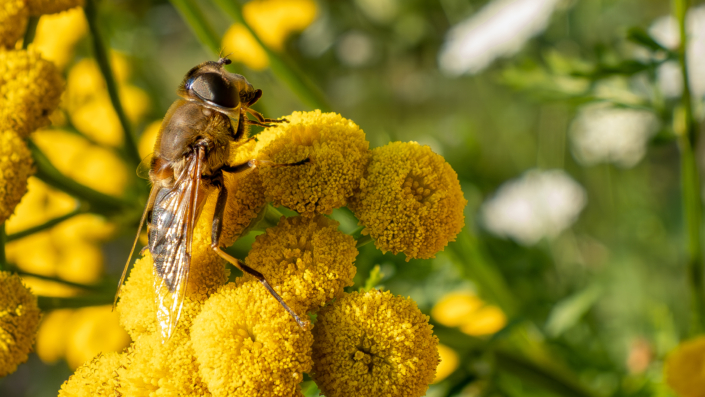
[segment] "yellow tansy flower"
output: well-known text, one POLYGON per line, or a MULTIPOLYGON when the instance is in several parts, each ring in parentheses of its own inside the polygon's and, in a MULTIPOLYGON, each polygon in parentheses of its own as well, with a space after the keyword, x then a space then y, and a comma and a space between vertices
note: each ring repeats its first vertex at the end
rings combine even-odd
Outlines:
POLYGON ((16 134, 12 131, 8 130, 0 130, 0 223, 8 219, 27 190, 27 180, 34 170, 31 154, 25 142, 16 134))
POLYGON ((40 312, 37 306, 37 298, 24 286, 20 277, 0 270, 0 321, 0 378, 15 371, 18 365, 26 361, 34 340, 40 318, 40 312))
POLYGON ((80 39, 85 36, 88 31, 88 27, 84 12, 81 8, 74 8, 67 11, 55 14, 42 16, 38 23, 35 37, 32 44, 42 55, 46 59, 56 64, 59 68, 63 69, 73 58, 75 46, 80 39))
POLYGON ((428 146, 422 146, 414 142, 406 143, 394 142, 373 150, 371 162, 361 183, 361 189, 350 201, 350 206, 362 225, 366 227, 363 232, 370 235, 379 249, 396 253, 403 252, 408 260, 412 258, 432 258, 447 245, 448 241, 453 241, 464 225, 463 211, 466 204, 456 173, 441 155, 434 154, 428 146))
POLYGON ((225 286, 207 300, 201 312, 196 319, 191 330, 191 339, 203 379, 213 396, 293 396, 303 378, 302 373, 310 371, 312 334, 302 329, 259 282, 253 281, 237 286, 232 283, 225 286))
POLYGON ((363 131, 353 122, 335 113, 322 113, 317 110, 310 112, 295 112, 285 118, 290 121, 264 130, 258 137, 258 148, 257 159, 274 161, 276 163, 294 163, 310 157, 311 162, 300 166, 284 167, 260 167, 259 172, 263 182, 266 196, 278 206, 283 205, 305 216, 312 216, 319 213, 330 214, 333 209, 346 205, 348 199, 358 187, 368 161, 368 142, 363 131))
MULTIPOLYGON (((355 241, 352 237, 338 231, 338 222, 321 215, 314 218, 282 218, 277 226, 267 229, 266 233, 257 237, 246 259, 248 265, 263 274, 270 284, 289 305, 300 304, 305 312, 315 311, 333 298, 342 296, 344 287, 353 285, 353 278, 356 272, 354 262, 358 253, 355 241)), ((253 281, 253 277, 246 274, 241 280, 253 281)))
POLYGON ((67 10, 74 7, 84 6, 84 0, 25 0, 27 5, 30 10, 30 15, 37 16, 44 14, 51 14, 67 10))
POLYGON ((315 0, 254 0, 246 3, 243 7, 243 17, 261 39, 268 47, 278 51, 282 50, 286 39, 291 33, 302 31, 314 21, 317 15, 317 6, 315 0))
POLYGON ((455 327, 460 325, 466 323, 468 318, 484 304, 482 300, 473 294, 461 292, 454 292, 446 295, 440 300, 435 305, 431 312, 432 317, 439 323, 448 327, 455 327))
MULTIPOLYGON (((221 238, 221 246, 231 246, 234 242, 256 217, 265 206, 266 202, 262 185, 261 179, 258 173, 248 171, 243 173, 233 174, 224 173, 224 184, 228 192, 228 198, 224 215, 223 228, 221 238)), ((214 196, 218 193, 213 192, 214 196)))
POLYGON ((119 351, 128 346, 130 339, 128 335, 119 323, 118 313, 112 311, 112 305, 87 307, 75 311, 71 319, 71 324, 66 347, 66 360, 71 368, 76 368, 99 354, 119 351))
POLYGON ((52 63, 41 58, 40 54, 34 48, 26 50, 0 51, 0 101, 3 105, 0 109, 0 124, 3 129, 9 129, 14 131, 24 138, 33 131, 48 124, 50 115, 58 105, 64 83, 59 71, 52 63))
POLYGON ((465 323, 460 326, 460 330, 466 334, 474 336, 490 335, 499 331, 505 327, 507 322, 506 316, 502 310, 499 307, 491 305, 487 305, 472 313, 465 323))
POLYGON ((29 12, 24 0, 5 0, 0 3, 0 52, 3 48, 13 48, 15 44, 24 34, 26 28, 29 12))
POLYGON ((248 30, 242 24, 233 24, 224 35, 222 41, 223 52, 232 60, 243 64, 253 70, 263 70, 269 66, 269 60, 267 54, 248 30))
POLYGON ((667 357, 664 368, 665 382, 681 397, 705 397, 705 337, 703 336, 682 343, 674 350, 667 357))
POLYGON ((118 378, 117 368, 124 364, 125 360, 125 354, 109 353, 99 355, 81 367, 63 383, 59 392, 59 397, 83 397, 106 396, 117 396, 118 378))
POLYGON ((440 362, 437 368, 436 375, 433 383, 437 383, 441 381, 451 374, 457 369, 459 361, 458 354, 454 350, 449 347, 442 344, 438 344, 438 350, 440 357, 440 362))
POLYGON ((50 312, 44 315, 41 322, 37 333, 36 342, 36 353, 43 362, 50 364, 54 363, 65 356, 67 340, 69 335, 70 322, 75 310, 67 309, 58 309, 50 312))
POLYGON ((429 318, 420 312, 413 300, 395 296, 389 292, 373 290, 363 293, 353 292, 320 310, 314 330, 313 361, 313 376, 322 393, 328 397, 349 396, 393 396, 414 397, 423 395, 434 378, 439 359, 437 348, 438 338, 432 334, 432 327, 428 322, 429 318))

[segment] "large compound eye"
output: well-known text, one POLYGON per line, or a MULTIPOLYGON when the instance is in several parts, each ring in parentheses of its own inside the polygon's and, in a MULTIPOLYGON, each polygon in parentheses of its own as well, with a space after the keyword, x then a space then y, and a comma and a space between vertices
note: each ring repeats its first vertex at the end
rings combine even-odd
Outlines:
POLYGON ((200 98, 226 108, 236 108, 239 103, 239 93, 236 87, 227 83, 218 73, 205 73, 195 78, 189 86, 189 90, 191 90, 200 98))

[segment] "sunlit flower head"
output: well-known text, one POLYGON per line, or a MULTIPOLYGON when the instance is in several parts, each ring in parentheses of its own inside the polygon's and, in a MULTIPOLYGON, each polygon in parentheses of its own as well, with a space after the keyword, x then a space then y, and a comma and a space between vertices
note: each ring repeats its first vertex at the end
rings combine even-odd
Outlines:
POLYGON ((18 365, 26 361, 33 344, 40 318, 40 311, 37 305, 37 297, 30 292, 23 284, 19 276, 0 270, 0 321, 0 378, 15 371, 18 365))
POLYGON ((24 0, 5 0, 0 3, 0 52, 4 48, 14 48, 15 44, 24 34, 26 28, 29 11, 24 0))
MULTIPOLYGON (((267 229, 266 233, 257 237, 246 259, 247 265, 262 273, 270 284, 290 306, 294 301, 303 306, 305 312, 315 311, 333 298, 342 296, 344 287, 353 285, 353 278, 356 272, 354 262, 358 252, 355 240, 350 236, 338 231, 338 222, 321 215, 314 218, 282 218, 277 226, 267 229)), ((254 280, 253 276, 245 275, 241 282, 254 280)))
POLYGON ((238 286, 232 283, 226 285, 208 299, 193 325, 191 331, 191 338, 202 376, 213 396, 294 396, 305 372, 309 372, 311 365, 311 346, 313 339, 310 331, 302 329, 258 281, 251 281, 238 286))
POLYGON ((63 69, 72 59, 74 54, 74 48, 78 41, 87 34, 88 30, 87 22, 83 10, 77 7, 65 12, 42 16, 38 23, 35 37, 32 44, 42 55, 46 59, 56 64, 59 68, 63 69))
POLYGON ((437 383, 441 381, 447 377, 451 374, 457 369, 459 362, 459 358, 457 353, 451 348, 442 344, 438 344, 438 350, 440 358, 440 362, 437 368, 436 372, 436 376, 433 383, 437 383))
POLYGON ((266 45, 274 50, 281 51, 287 38, 293 33, 302 31, 315 20, 317 13, 317 3, 312 0, 254 0, 246 3, 243 7, 243 16, 247 22, 266 45))
POLYGON ((83 365, 62 384, 58 397, 78 397, 111 396, 118 395, 117 393, 119 382, 117 368, 124 364, 126 359, 125 354, 112 353, 102 354, 95 357, 89 362, 83 365))
POLYGON ((63 88, 64 82, 58 69, 52 63, 41 58, 40 54, 35 49, 31 48, 27 50, 20 50, 0 51, 0 99, 3 105, 0 109, 0 124, 3 129, 9 129, 14 131, 24 138, 31 132, 48 124, 51 113, 57 108, 63 88))
POLYGON ((222 41, 223 51, 232 61, 241 63, 245 65, 249 68, 257 71, 265 69, 269 66, 269 60, 266 52, 259 44, 255 38, 245 26, 236 23, 231 26, 224 35, 222 41))
POLYGON ((16 134, 12 131, 8 130, 0 130, 0 223, 8 219, 27 190, 27 181, 30 175, 34 173, 34 169, 31 154, 25 142, 16 134))
POLYGON ((74 7, 82 7, 84 4, 84 0, 25 0, 27 5, 30 10, 30 15, 35 16, 39 16, 43 14, 52 14, 67 10, 74 7))
POLYGON ((611 162, 623 167, 631 167, 641 160, 645 154, 648 141, 658 130, 659 124, 657 117, 651 112, 643 110, 620 108, 598 105, 583 107, 576 118, 572 121, 570 132, 573 153, 580 162, 586 165, 591 165, 603 162, 611 162))
POLYGON ((370 235, 379 249, 396 253, 403 252, 408 260, 412 258, 433 258, 437 252, 442 251, 449 241, 453 241, 464 225, 463 211, 467 202, 464 198, 457 175, 443 157, 432 152, 430 148, 414 142, 405 143, 395 142, 372 150, 370 163, 361 184, 361 189, 350 201, 350 206, 362 225, 366 227, 362 232, 370 235))
POLYGON ((285 118, 289 121, 267 129, 257 136, 259 152, 256 159, 269 160, 279 164, 294 163, 310 158, 310 163, 297 166, 275 168, 264 166, 259 169, 265 189, 266 196, 278 206, 283 205, 305 216, 312 216, 316 214, 330 214, 333 209, 344 206, 354 190, 358 188, 367 163, 369 142, 365 138, 365 134, 356 124, 336 113, 322 113, 318 110, 311 112, 295 112, 285 118))
POLYGON ((234 242, 256 217, 260 214, 266 203, 263 189, 261 179, 258 173, 250 171, 236 174, 224 174, 224 184, 228 192, 228 198, 224 215, 223 228, 221 238, 221 246, 231 246, 234 242))
POLYGON ((665 362, 664 371, 665 381, 667 385, 682 397, 703 397, 705 393, 705 337, 701 336, 700 337, 681 343, 676 349, 670 352, 665 362))
POLYGON ((101 353, 107 353, 120 351, 130 343, 130 339, 128 335, 119 323, 118 313, 112 311, 112 305, 87 307, 76 310, 71 319, 71 324, 66 347, 66 360, 71 368, 76 368, 101 353))
POLYGON ((412 397, 424 395, 429 385, 434 379, 439 361, 437 337, 433 335, 428 316, 423 315, 412 300, 377 290, 361 293, 353 292, 325 307, 319 312, 314 330, 313 361, 313 377, 323 394, 328 397, 351 396, 397 396, 412 397))
POLYGON ((490 231, 498 236, 509 237, 524 245, 532 245, 545 237, 553 238, 573 224, 587 203, 587 195, 584 189, 567 174, 561 170, 550 170, 546 171, 530 170, 519 178, 503 184, 491 198, 482 205, 481 216, 484 226, 490 231))
POLYGON ((480 10, 452 28, 447 35, 445 44, 439 56, 440 68, 449 74, 456 75, 467 73, 473 74, 481 71, 497 58, 511 56, 518 52, 529 39, 543 31, 547 26, 551 16, 559 1, 555 0, 493 0, 480 10))

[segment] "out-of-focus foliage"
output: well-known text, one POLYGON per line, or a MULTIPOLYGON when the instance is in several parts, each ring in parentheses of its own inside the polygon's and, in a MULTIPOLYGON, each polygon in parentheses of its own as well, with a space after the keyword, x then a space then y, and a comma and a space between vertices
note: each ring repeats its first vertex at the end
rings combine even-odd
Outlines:
MULTIPOLYGON (((689 345, 681 346, 667 363, 667 354, 692 335, 679 150, 676 133, 682 130, 682 77, 676 54, 679 30, 669 2, 657 0, 332 0, 298 1, 291 25, 272 27, 281 14, 269 14, 264 0, 225 0, 242 7, 244 19, 271 49, 321 92, 333 110, 363 129, 372 149, 394 141, 415 141, 442 155, 456 173, 467 204, 463 232, 433 259, 406 261, 405 255, 382 254, 372 243, 360 248, 352 292, 364 287, 372 268, 379 265, 381 287, 412 298, 435 326, 442 362, 427 396, 674 396, 665 383, 680 357, 689 345)), ((94 55, 92 38, 80 9, 40 17, 34 42, 36 50, 59 67, 67 84, 59 110, 51 115, 52 125, 31 138, 63 173, 95 190, 136 204, 132 215, 119 217, 81 214, 53 228, 8 243, 7 258, 17 269, 38 276, 24 280, 38 296, 70 297, 85 292, 83 284, 111 295, 129 249, 146 191, 122 153, 123 129, 94 55)), ((129 121, 142 140, 140 154, 145 157, 185 72, 202 61, 214 58, 171 2, 164 0, 95 1, 104 42, 108 45, 119 95, 129 121)), ((309 109, 247 29, 218 6, 221 1, 196 2, 226 53, 233 51, 231 70, 242 74, 265 94, 254 108, 271 118, 309 109)), ((44 315, 34 355, 13 374, 0 380, 0 395, 54 396, 75 365, 86 360, 94 338, 74 350, 57 342, 51 328, 78 319, 62 332, 83 326, 95 334, 108 325, 78 323, 84 309, 44 315)), ((70 197, 31 177, 28 192, 6 226, 10 235, 82 208, 70 197)), ((688 61, 695 121, 700 125, 705 117, 705 32, 705 6, 696 0, 687 17, 688 61)), ((359 222, 349 210, 336 209, 331 213, 344 233, 353 233, 359 222)), ((258 232, 250 232, 228 250, 244 259, 258 232)), ((301 388, 308 397, 319 391, 310 379, 301 388)), ((8 5, 0 16, 23 14, 8 5)), ((95 360, 95 366, 115 358, 106 354, 95 360)), ((120 336, 112 335, 112 349, 120 349, 120 336)), ((703 158, 704 145, 696 147, 696 158, 703 158)), ((3 34, 2 43, 22 38, 3 34)))

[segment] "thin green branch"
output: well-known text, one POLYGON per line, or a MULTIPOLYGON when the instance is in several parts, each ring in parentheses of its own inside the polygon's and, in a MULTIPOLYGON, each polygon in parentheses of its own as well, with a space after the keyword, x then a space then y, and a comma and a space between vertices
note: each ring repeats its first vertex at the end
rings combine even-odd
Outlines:
POLYGON ((372 238, 368 235, 362 235, 358 240, 357 238, 356 248, 359 248, 371 243, 374 242, 372 238))
POLYGON ((101 193, 79 183, 60 172, 30 139, 28 145, 32 153, 37 170, 35 176, 44 182, 77 198, 89 204, 89 211, 105 215, 112 215, 126 210, 132 208, 131 204, 118 198, 101 193))
POLYGON ((109 54, 102 37, 100 33, 96 0, 86 0, 84 10, 92 37, 94 53, 95 57, 105 81, 110 98, 116 113, 123 129, 124 137, 124 151, 128 159, 132 162, 135 167, 140 163, 141 159, 138 151, 136 139, 133 134, 130 122, 123 108, 120 100, 118 86, 115 79, 110 62, 109 54))
POLYGON ((73 297, 54 297, 38 296, 38 306, 43 311, 47 311, 66 308, 79 308, 91 306, 110 305, 113 303, 114 295, 110 294, 95 294, 97 295, 92 295, 73 297))
POLYGON ((27 49, 28 47, 33 41, 35 37, 38 24, 39 18, 38 16, 31 16, 28 21, 25 33, 22 46, 23 49, 27 49))
POLYGON ((208 48, 212 53, 217 54, 220 52, 220 38, 211 27, 208 23, 203 14, 193 0, 171 0, 172 5, 175 7, 187 23, 202 45, 208 48))
POLYGON ((15 240, 23 238, 28 236, 51 228, 67 220, 72 218, 77 215, 82 214, 87 212, 85 208, 79 207, 73 211, 61 216, 55 218, 48 221, 44 223, 27 229, 22 231, 7 235, 6 240, 8 243, 15 240))
POLYGON ((674 119, 682 119, 682 128, 676 130, 681 154, 681 175, 684 213, 688 242, 688 258, 687 269, 692 298, 691 325, 691 334, 698 334, 705 331, 705 293, 703 261, 702 232, 702 215, 701 184, 699 171, 694 150, 698 143, 698 130, 694 116, 692 98, 688 73, 686 48, 688 44, 686 26, 686 18, 689 6, 689 0, 674 0, 673 4, 675 16, 679 24, 680 44, 677 50, 683 85, 683 91, 681 100, 682 110, 682 115, 676 112, 674 119))
POLYGON ((78 288, 86 290, 99 292, 103 292, 104 290, 102 285, 88 285, 69 281, 54 277, 32 273, 23 271, 15 266, 8 266, 8 270, 21 276, 31 277, 47 281, 49 281, 65 285, 71 287, 78 288))

